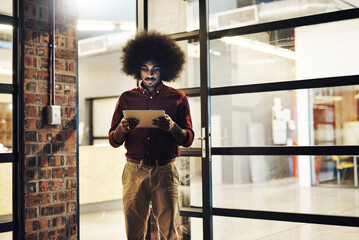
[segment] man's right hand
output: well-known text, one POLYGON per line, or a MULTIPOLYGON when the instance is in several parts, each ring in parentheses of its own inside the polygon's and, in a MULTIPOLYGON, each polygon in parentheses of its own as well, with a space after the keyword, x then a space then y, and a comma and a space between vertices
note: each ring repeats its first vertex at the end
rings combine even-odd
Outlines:
POLYGON ((123 118, 120 123, 118 127, 119 128, 121 128, 121 131, 125 133, 129 133, 130 132, 139 124, 139 120, 135 118, 126 118, 128 119, 123 118))

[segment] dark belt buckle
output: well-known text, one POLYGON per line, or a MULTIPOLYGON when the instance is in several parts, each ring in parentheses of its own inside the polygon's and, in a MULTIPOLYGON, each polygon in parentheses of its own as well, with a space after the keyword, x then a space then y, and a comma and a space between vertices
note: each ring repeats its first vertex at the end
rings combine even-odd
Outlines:
POLYGON ((142 165, 150 167, 156 166, 156 161, 154 160, 149 160, 145 159, 147 160, 142 160, 142 165))

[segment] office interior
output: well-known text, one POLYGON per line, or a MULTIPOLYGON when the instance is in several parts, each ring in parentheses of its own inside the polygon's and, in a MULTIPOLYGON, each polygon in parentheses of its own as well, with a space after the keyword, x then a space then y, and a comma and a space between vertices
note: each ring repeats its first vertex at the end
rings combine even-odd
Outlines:
MULTIPOLYGON (((260 25, 267 29, 265 24, 344 11, 359 7, 359 0, 281 0, 277 1, 265 0, 250 1, 246 0, 208 0, 208 33, 213 33, 208 41, 208 81, 213 93, 208 96, 208 108, 210 139, 206 139, 212 148, 231 148, 250 149, 249 154, 211 154, 210 161, 212 207, 221 209, 258 211, 314 215, 327 215, 331 217, 359 217, 358 166, 358 154, 315 154, 315 148, 355 146, 359 145, 359 85, 349 84, 344 81, 358 78, 359 34, 359 18, 331 20, 280 29, 261 31, 260 25), (228 31, 228 35, 216 37, 229 29, 241 29, 252 33, 244 34, 228 31), (299 153, 295 147, 302 147, 308 154, 299 153), (267 148, 273 149, 268 153, 262 150, 267 148), (280 153, 281 148, 285 150, 285 154, 280 153)), ((97 239, 125 239, 122 203, 121 175, 126 160, 124 146, 116 149, 109 146, 107 135, 117 98, 123 92, 137 86, 138 82, 121 72, 121 49, 125 42, 136 34, 136 19, 139 2, 146 2, 148 9, 148 29, 155 30, 174 36, 186 54, 186 66, 179 80, 167 84, 188 93, 196 140, 190 150, 183 149, 184 155, 175 160, 181 179, 181 197, 183 209, 203 209, 203 183, 203 158, 203 131, 203 99, 199 92, 202 87, 203 67, 200 40, 200 17, 201 0, 151 0, 147 1, 115 0, 73 0, 78 7, 79 138, 80 238, 88 240, 97 239), (191 33, 182 39, 179 33, 191 33)), ((211 232, 214 239, 356 239, 359 235, 359 228, 336 224, 324 224, 301 221, 269 220, 253 217, 239 217, 214 215, 211 232)), ((0 94, 0 152, 11 152, 11 125, 12 95, 0 94)), ((11 49, 8 43, 9 29, 0 24, 0 83, 11 82, 11 49)), ((181 216, 179 231, 183 239, 205 239, 206 225, 200 216, 181 216)), ((0 164, 0 190, 4 193, 0 199, 0 209, 3 216, 11 214, 11 164, 0 164)), ((152 239, 156 239, 156 224, 151 221, 152 239)))

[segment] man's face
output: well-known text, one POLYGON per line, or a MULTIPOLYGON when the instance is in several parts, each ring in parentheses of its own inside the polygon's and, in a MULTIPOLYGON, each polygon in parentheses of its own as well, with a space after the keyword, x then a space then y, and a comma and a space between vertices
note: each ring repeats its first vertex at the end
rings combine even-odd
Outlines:
POLYGON ((147 61, 142 65, 140 70, 141 74, 141 77, 143 85, 148 91, 152 93, 157 86, 161 83, 161 77, 160 79, 161 72, 160 67, 155 63, 151 61, 147 61))

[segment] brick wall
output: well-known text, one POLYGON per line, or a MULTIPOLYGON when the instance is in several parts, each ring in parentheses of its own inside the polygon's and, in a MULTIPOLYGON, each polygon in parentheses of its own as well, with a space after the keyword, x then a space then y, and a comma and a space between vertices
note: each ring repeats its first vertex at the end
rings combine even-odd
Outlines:
POLYGON ((56 104, 61 106, 61 126, 52 126, 47 124, 46 111, 46 106, 50 104, 51 84, 50 78, 51 72, 51 67, 49 43, 49 26, 50 0, 23 0, 23 40, 22 44, 24 55, 23 81, 24 96, 23 101, 24 117, 23 121, 24 177, 24 224, 25 228, 24 239, 77 239, 78 232, 77 219, 77 170, 76 107, 77 92, 76 87, 76 33, 75 29, 76 15, 76 7, 71 0, 56 0, 56 82, 55 86, 56 104))

